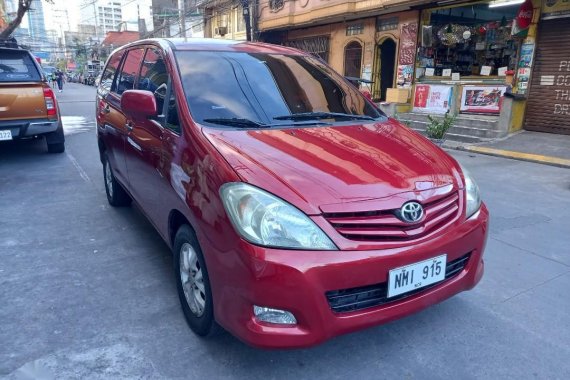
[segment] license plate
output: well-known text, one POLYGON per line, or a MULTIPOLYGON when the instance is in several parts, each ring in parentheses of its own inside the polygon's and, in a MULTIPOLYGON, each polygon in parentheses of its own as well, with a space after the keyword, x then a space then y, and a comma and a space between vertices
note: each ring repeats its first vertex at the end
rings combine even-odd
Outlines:
POLYGON ((11 130, 0 130, 0 141, 5 140, 12 140, 12 137, 11 130))
POLYGON ((445 254, 430 259, 394 269, 389 271, 389 275, 388 298, 392 297, 439 282, 445 278, 446 262, 446 255, 445 254))

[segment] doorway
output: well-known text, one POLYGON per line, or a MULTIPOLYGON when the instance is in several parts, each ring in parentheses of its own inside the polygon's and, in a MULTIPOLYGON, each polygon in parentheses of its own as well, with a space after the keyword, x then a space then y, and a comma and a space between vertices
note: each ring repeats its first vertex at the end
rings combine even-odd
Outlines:
POLYGON ((390 38, 386 38, 377 46, 376 53, 376 68, 377 68, 374 82, 374 100, 386 101, 386 93, 388 88, 392 88, 394 83, 395 64, 396 56, 396 42, 390 38))

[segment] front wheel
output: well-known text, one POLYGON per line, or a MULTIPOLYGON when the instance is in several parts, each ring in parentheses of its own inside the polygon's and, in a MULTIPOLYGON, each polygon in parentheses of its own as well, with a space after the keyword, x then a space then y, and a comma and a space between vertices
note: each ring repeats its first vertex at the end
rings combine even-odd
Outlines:
POLYGON ((219 328, 214 319, 213 306, 213 302, 208 273, 206 267, 203 255, 194 232, 189 226, 185 225, 178 230, 175 238, 174 247, 174 266, 178 293, 181 305, 186 321, 193 332, 200 336, 209 336, 215 334, 219 328))

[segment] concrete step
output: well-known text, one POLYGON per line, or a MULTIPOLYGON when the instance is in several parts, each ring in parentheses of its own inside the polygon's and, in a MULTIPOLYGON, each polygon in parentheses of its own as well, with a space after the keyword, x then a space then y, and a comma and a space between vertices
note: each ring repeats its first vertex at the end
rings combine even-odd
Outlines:
MULTIPOLYGON (((496 116, 474 115, 461 115, 456 118, 453 128, 452 126, 445 137, 449 140, 464 143, 476 143, 483 142, 502 137, 504 137, 504 133, 498 131, 498 119, 496 116)), ((420 132, 425 135, 425 130, 430 123, 428 118, 428 114, 410 112, 412 113, 403 113, 398 115, 397 119, 404 124, 415 130, 420 132)), ((437 116, 444 117, 439 115, 434 115, 437 116)))
POLYGON ((477 136, 459 134, 453 133, 447 133, 446 136, 447 139, 453 141, 467 143, 471 144, 476 143, 486 142, 492 140, 491 138, 475 137, 477 136))
MULTIPOLYGON (((462 114, 457 117, 455 121, 455 125, 459 125, 469 127, 473 127, 483 129, 487 129, 498 130, 498 116, 472 115, 462 114)), ((428 115, 430 114, 423 113, 412 112, 408 113, 401 113, 397 115, 397 119, 403 121, 414 121, 429 122, 428 115)), ((438 117, 443 118, 443 115, 431 115, 437 118, 438 117)))
MULTIPOLYGON (((476 136, 468 134, 457 133, 451 132, 446 133, 446 139, 451 141, 471 144, 485 142, 493 140, 494 139, 490 138, 480 136, 476 136)), ((412 129, 421 134, 425 136, 425 128, 418 128, 412 127, 412 129)))
MULTIPOLYGON (((476 137, 488 138, 490 139, 504 137, 504 135, 499 131, 481 128, 476 128, 467 126, 459 125, 455 125, 449 129, 448 133, 463 135, 470 135, 476 137)), ((429 124, 428 122, 413 121, 409 121, 409 126, 415 129, 425 131, 425 130, 429 124)))

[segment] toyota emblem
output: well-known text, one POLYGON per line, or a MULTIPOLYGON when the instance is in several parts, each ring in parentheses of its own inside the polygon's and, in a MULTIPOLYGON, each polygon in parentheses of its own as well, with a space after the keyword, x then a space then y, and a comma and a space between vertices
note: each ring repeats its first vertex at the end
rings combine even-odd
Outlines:
POLYGON ((422 205, 415 201, 411 201, 404 204, 399 211, 400 219, 406 222, 411 223, 415 223, 421 220, 424 214, 424 211, 422 205))

